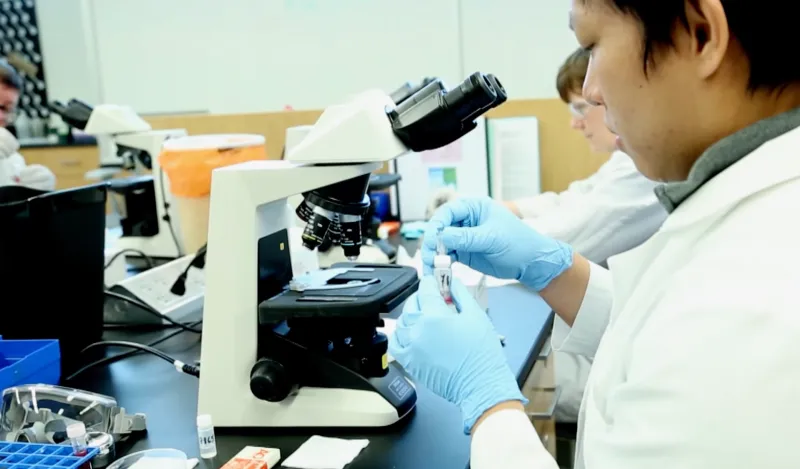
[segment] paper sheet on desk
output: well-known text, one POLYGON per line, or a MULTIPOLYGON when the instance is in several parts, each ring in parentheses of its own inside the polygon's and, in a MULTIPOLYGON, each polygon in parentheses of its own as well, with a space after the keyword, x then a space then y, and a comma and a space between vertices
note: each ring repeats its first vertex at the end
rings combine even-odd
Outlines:
MULTIPOLYGON (((458 278, 465 286, 470 287, 476 286, 480 284, 482 278, 484 279, 486 287, 496 287, 516 283, 516 281, 500 279, 490 276, 485 275, 461 263, 456 262, 452 264, 453 277, 458 278)), ((398 249, 397 264, 413 267, 417 270, 418 274, 422 277, 423 269, 423 265, 421 257, 421 251, 418 250, 412 258, 408 253, 401 245, 398 249)))
POLYGON ((368 444, 370 440, 350 440, 324 437, 315 435, 310 438, 282 463, 282 467, 288 467, 298 469, 342 469, 348 464, 353 461, 368 444))
POLYGON ((128 469, 192 469, 198 465, 199 459, 193 458, 186 460, 174 458, 158 457, 150 457, 144 456, 133 463, 128 469))

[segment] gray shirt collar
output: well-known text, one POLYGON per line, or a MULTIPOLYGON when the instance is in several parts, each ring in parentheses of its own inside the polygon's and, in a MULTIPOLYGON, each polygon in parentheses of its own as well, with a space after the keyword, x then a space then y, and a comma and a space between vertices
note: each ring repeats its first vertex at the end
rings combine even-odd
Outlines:
POLYGON ((755 123, 721 140, 706 150, 695 163, 685 181, 664 184, 655 188, 656 196, 668 212, 672 212, 702 186, 718 174, 755 150, 763 144, 784 134, 795 128, 800 127, 800 107, 784 113, 755 123))

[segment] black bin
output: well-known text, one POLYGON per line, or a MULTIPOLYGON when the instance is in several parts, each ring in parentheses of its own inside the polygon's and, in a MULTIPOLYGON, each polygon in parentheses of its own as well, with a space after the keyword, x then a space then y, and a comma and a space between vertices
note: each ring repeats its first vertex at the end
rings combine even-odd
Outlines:
POLYGON ((85 346, 101 340, 103 331, 105 222, 106 214, 107 184, 103 183, 71 189, 48 192, 17 186, 0 186, 0 299, 0 335, 7 339, 56 339, 60 340, 62 376, 66 376, 85 360, 78 355, 85 346))

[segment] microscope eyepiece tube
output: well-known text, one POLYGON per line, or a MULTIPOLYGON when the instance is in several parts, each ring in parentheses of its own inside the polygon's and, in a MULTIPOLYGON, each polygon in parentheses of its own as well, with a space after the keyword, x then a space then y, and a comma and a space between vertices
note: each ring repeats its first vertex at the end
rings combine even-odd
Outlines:
POLYGON ((478 72, 470 76, 455 88, 447 92, 444 97, 445 102, 455 115, 458 118, 462 121, 470 120, 473 116, 479 114, 484 109, 489 108, 498 96, 493 86, 486 79, 484 75, 478 72))

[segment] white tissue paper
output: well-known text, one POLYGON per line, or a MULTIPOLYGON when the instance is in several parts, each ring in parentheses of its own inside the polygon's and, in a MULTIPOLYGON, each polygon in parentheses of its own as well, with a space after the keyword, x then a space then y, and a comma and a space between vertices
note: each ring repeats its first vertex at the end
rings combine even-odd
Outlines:
POLYGON ((352 440, 324 437, 315 435, 310 438, 282 463, 282 467, 286 467, 298 469, 342 469, 353 460, 368 444, 370 440, 352 440))

